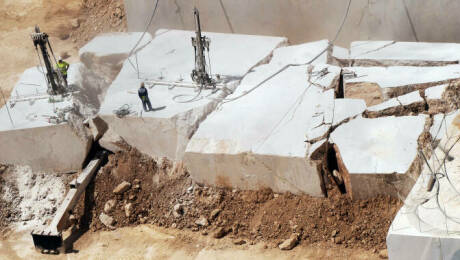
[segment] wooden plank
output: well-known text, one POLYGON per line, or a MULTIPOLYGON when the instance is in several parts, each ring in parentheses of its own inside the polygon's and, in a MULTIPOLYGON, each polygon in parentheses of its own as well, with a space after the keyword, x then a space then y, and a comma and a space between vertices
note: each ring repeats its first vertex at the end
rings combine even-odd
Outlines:
POLYGON ((79 198, 84 191, 99 167, 101 163, 102 159, 96 159, 91 161, 90 161, 88 165, 77 178, 72 181, 77 183, 74 188, 70 189, 65 198, 58 209, 55 216, 52 221, 49 227, 49 231, 59 233, 64 227, 69 216, 69 212, 74 208, 77 203, 79 198))

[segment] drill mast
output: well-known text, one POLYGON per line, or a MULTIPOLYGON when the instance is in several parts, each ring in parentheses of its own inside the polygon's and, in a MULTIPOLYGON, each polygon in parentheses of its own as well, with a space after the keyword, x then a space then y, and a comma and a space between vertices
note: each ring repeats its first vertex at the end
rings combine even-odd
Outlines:
POLYGON ((192 72, 191 76, 193 81, 198 84, 202 87, 215 87, 215 83, 207 72, 206 69, 205 48, 209 52, 209 48, 210 40, 205 36, 201 36, 201 27, 200 23, 199 12, 195 6, 194 12, 195 20, 196 36, 192 38, 192 44, 194 48, 195 54, 195 68, 192 72))
POLYGON ((38 53, 38 48, 40 49, 41 57, 44 63, 46 70, 46 78, 48 86, 48 94, 53 95, 62 94, 66 92, 66 87, 62 76, 59 70, 54 70, 52 65, 50 56, 49 51, 50 51, 54 59, 54 62, 57 63, 48 38, 49 36, 45 33, 40 32, 39 26, 35 26, 35 33, 32 33, 31 37, 33 41, 36 50, 41 64, 40 56, 38 53))

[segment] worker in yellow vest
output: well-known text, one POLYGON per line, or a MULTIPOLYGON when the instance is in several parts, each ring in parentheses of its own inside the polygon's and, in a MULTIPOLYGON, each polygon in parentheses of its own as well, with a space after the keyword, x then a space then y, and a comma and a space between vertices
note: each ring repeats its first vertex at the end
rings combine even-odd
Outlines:
POLYGON ((63 61, 61 57, 59 57, 58 60, 57 67, 61 73, 65 81, 66 86, 67 84, 67 73, 69 66, 69 64, 67 62, 63 61))

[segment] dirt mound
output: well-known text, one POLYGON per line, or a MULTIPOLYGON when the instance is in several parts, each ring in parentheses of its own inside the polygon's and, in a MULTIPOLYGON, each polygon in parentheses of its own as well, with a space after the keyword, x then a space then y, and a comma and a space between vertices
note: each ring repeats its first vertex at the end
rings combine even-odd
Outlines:
POLYGON ((80 15, 78 19, 73 20, 70 24, 72 32, 69 35, 70 39, 75 43, 78 48, 80 48, 97 35, 104 32, 117 32, 126 31, 127 27, 127 21, 124 7, 123 0, 83 0, 81 4, 82 6, 80 15))
POLYGON ((263 241, 276 246, 294 233, 299 234, 301 243, 320 243, 327 241, 347 247, 370 249, 385 249, 385 239, 388 228, 400 205, 397 200, 387 197, 378 197, 370 200, 354 201, 336 191, 329 191, 329 198, 314 198, 306 195, 276 194, 270 190, 252 191, 243 191, 200 186, 193 183, 180 163, 174 164, 165 159, 154 160, 131 148, 126 151, 109 156, 108 162, 97 175, 94 185, 94 206, 91 227, 93 231, 148 223, 180 229, 189 229, 218 237, 228 235, 235 238, 256 242, 263 241), (114 189, 125 181, 131 183, 126 191, 119 194, 114 194, 114 189), (103 213, 113 218, 112 226, 105 226, 99 216, 103 213), (113 207, 107 201, 115 200, 113 207), (110 210, 104 212, 104 208, 110 210))

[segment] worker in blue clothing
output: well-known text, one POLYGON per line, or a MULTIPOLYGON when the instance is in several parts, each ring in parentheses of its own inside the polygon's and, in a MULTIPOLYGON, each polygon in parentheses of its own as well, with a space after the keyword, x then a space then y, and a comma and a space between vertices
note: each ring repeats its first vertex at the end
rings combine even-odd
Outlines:
POLYGON ((150 102, 147 89, 146 90, 144 82, 141 82, 140 87, 138 91, 139 98, 141 99, 143 106, 144 111, 148 112, 153 110, 152 107, 151 102, 150 102), (148 106, 148 111, 147 109, 148 106))

